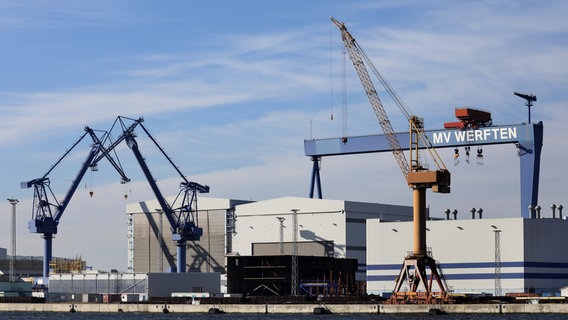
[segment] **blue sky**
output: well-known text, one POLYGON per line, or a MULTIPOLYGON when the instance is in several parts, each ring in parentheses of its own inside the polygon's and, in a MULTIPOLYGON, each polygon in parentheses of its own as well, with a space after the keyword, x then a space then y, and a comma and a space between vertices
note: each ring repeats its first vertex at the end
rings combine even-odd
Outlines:
MULTIPOLYGON (((427 128, 441 128, 445 121, 454 121, 454 107, 469 106, 492 111, 494 124, 514 124, 528 120, 524 102, 512 93, 516 90, 538 95, 532 114, 533 121, 544 121, 545 129, 540 188, 540 205, 567 204, 565 164, 568 73, 568 3, 564 1, 316 1, 112 1, 0 1, 0 38, 2 49, 0 85, 0 148, 3 160, 0 191, 5 198, 18 197, 18 254, 42 255, 43 239, 27 232, 27 222, 31 217, 31 189, 19 189, 19 182, 39 177, 82 135, 84 126, 107 130, 118 115, 145 119, 145 125, 191 180, 212 186, 210 196, 258 200, 308 194, 311 161, 303 155, 303 139, 380 133, 380 129, 350 62, 346 64, 347 110, 344 119, 341 100, 342 46, 339 30, 328 21, 331 15, 344 23, 386 78, 415 113, 425 118, 427 128)), ((104 164, 96 174, 88 173, 61 221, 54 245, 55 256, 82 255, 93 267, 126 269, 126 222, 123 193, 129 193, 129 202, 153 197, 132 155, 123 145, 118 154, 133 182, 123 187, 112 168, 104 164)), ((452 195, 428 195, 432 215, 442 217, 444 208, 456 208, 465 215, 469 207, 483 207, 486 218, 520 216, 518 160, 514 145, 484 147, 484 166, 464 163, 453 166, 452 150, 439 151, 452 174, 452 195)), ((323 193, 325 198, 412 205, 411 195, 391 154, 326 158, 322 164, 323 193)), ((165 194, 175 194, 179 180, 140 132, 141 149, 165 194)), ((65 193, 89 147, 85 142, 50 175, 54 192, 65 193)), ((406 120, 387 98, 383 100, 396 131, 406 131, 406 120)), ((4 204, 0 247, 9 247, 9 203, 4 204)))

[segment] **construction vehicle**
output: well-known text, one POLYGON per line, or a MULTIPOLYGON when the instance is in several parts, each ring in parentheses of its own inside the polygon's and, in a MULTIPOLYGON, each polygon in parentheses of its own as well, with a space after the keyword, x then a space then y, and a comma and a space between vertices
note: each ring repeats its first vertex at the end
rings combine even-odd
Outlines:
POLYGON ((142 124, 143 118, 135 120, 122 117, 117 117, 110 131, 104 131, 103 135, 99 138, 93 129, 86 127, 85 132, 42 177, 21 183, 22 188, 34 188, 32 219, 28 224, 28 228, 31 233, 41 233, 45 241, 44 249, 43 270, 44 283, 47 283, 52 257, 52 239, 57 232, 60 220, 82 179, 89 168, 94 171, 98 170, 98 163, 105 158, 109 161, 121 176, 121 183, 130 182, 118 160, 114 160, 111 154, 121 142, 125 141, 133 152, 147 179, 159 203, 171 226, 174 241, 176 241, 178 248, 177 272, 186 272, 186 242, 199 240, 202 234, 202 229, 198 227, 197 216, 196 193, 208 193, 210 188, 188 180, 142 124), (180 191, 172 203, 179 206, 175 207, 169 204, 162 195, 139 150, 135 138, 134 130, 137 126, 141 127, 183 179, 180 185, 180 191), (69 189, 62 200, 58 201, 50 185, 49 175, 71 152, 87 135, 91 136, 93 143, 87 156, 69 189), (113 141, 111 133, 119 123, 122 132, 117 140, 113 141), (124 120, 131 120, 131 124, 127 127, 124 120))
POLYGON ((391 150, 409 187, 413 189, 413 214, 414 250, 406 256, 402 269, 397 279, 393 293, 389 302, 394 303, 430 303, 451 302, 440 268, 426 247, 426 189, 431 188, 434 193, 450 193, 450 174, 425 133, 422 119, 411 114, 408 108, 390 85, 381 75, 347 29, 344 23, 338 21, 333 18, 329 18, 341 31, 343 43, 353 64, 376 116, 389 144, 391 150), (408 163, 382 103, 366 68, 366 64, 370 67, 374 74, 395 102, 409 122, 410 132, 410 166, 408 163), (430 170, 421 162, 419 150, 425 147, 436 166, 436 170, 430 170), (434 293, 432 284, 435 279, 440 291, 434 293), (409 290, 405 292, 401 291, 402 286, 407 281, 409 290), (431 274, 428 279, 426 267, 430 269, 431 274))

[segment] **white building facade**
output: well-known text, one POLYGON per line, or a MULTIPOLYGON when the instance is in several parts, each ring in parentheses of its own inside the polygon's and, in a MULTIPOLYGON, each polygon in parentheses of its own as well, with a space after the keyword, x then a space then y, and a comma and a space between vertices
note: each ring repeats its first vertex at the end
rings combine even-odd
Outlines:
POLYGON ((286 254, 291 254, 291 244, 293 240, 293 210, 297 210, 298 246, 298 255, 331 256, 337 258, 353 258, 358 259, 358 271, 356 277, 358 281, 364 281, 367 263, 366 246, 366 223, 369 218, 391 221, 408 221, 412 219, 412 207, 371 203, 354 202, 339 200, 301 198, 296 197, 285 197, 275 199, 239 205, 235 209, 236 218, 233 239, 232 254, 245 255, 264 254, 281 254, 280 250, 283 246, 286 254), (283 240, 282 247, 280 243, 280 235, 281 229, 283 240))
MULTIPOLYGON (((568 221, 561 219, 539 219, 505 218, 503 219, 447 220, 427 221, 427 246, 440 265, 450 290, 456 292, 499 294, 504 295, 508 293, 533 292, 545 295, 558 295, 561 288, 568 285, 568 251, 566 247, 568 240, 568 221)), ((405 257, 413 247, 413 231, 411 222, 386 222, 379 219, 367 220, 367 293, 383 295, 391 293, 405 257)))

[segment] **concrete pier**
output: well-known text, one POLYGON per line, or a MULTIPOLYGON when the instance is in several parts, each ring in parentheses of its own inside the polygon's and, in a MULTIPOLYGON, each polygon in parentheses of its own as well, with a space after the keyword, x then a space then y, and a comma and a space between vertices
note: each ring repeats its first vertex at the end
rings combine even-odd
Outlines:
POLYGON ((80 303, 0 303, 0 312, 75 312, 130 313, 134 312, 139 313, 208 313, 210 309, 218 309, 229 314, 312 314, 315 308, 324 308, 335 314, 428 314, 432 308, 450 314, 522 314, 545 313, 568 313, 568 304, 557 304, 553 303, 541 304, 459 304, 437 305, 395 305, 373 304, 214 304, 202 304, 198 305, 186 304, 102 304, 80 303))

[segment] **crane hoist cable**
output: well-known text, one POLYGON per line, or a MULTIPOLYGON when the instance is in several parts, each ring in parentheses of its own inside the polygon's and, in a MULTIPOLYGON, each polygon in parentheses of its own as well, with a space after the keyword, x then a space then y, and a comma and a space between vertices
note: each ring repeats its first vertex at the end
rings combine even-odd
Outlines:
POLYGON ((342 70, 341 74, 342 80, 342 90, 341 94, 342 98, 341 102, 342 112, 342 135, 344 138, 347 137, 347 74, 346 69, 347 61, 346 54, 347 56, 346 50, 341 50, 343 51, 342 56, 342 70))
POLYGON ((330 20, 329 35, 329 44, 330 48, 329 49, 330 55, 329 60, 330 58, 330 110, 330 120, 334 120, 334 116, 333 91, 334 86, 333 79, 333 60, 332 39, 332 24, 330 20))

